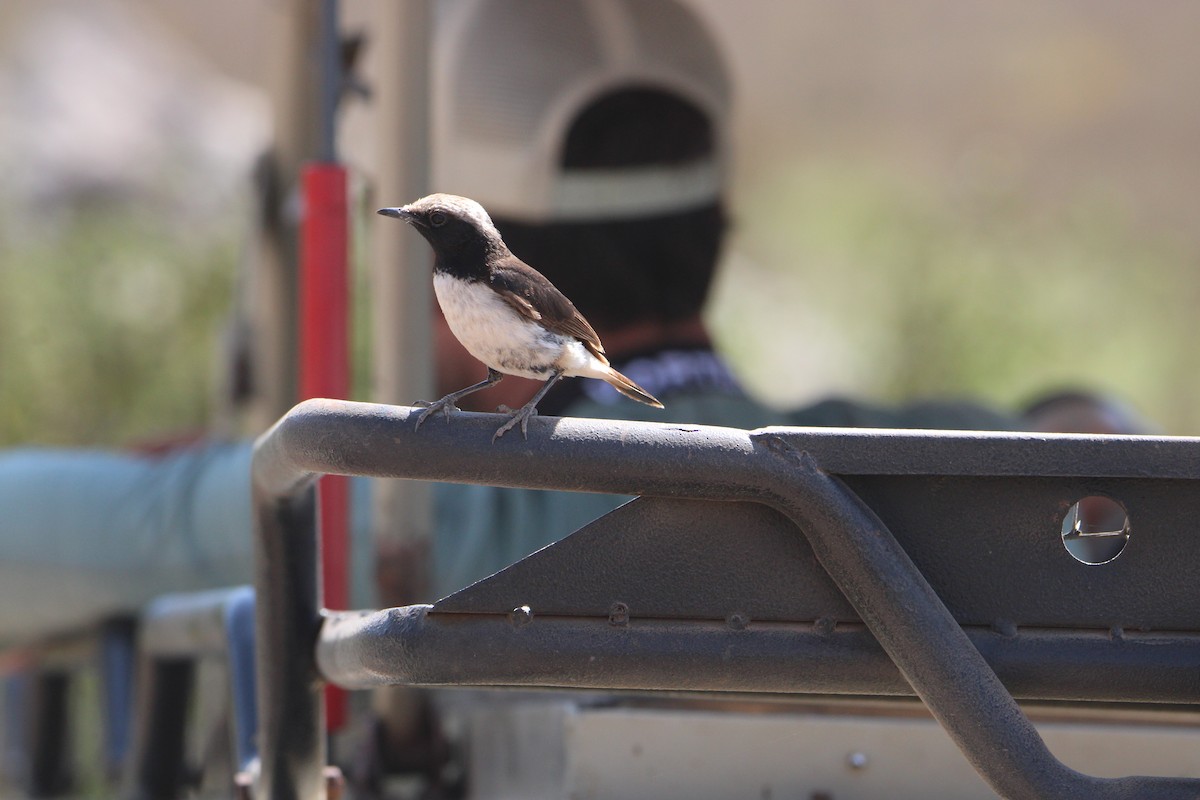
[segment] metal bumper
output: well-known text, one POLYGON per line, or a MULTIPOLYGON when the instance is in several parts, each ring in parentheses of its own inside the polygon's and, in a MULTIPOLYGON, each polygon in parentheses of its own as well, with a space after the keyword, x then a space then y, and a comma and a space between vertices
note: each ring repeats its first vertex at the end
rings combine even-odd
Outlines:
MULTIPOLYGON (((319 400, 302 402, 259 440, 254 459, 259 718, 262 771, 257 794, 272 798, 324 797, 321 679, 355 688, 386 683, 771 692, 917 693, 989 785, 1006 798, 1184 798, 1200 794, 1200 781, 1164 778, 1098 779, 1073 771, 1054 759, 1002 680, 1021 696, 1100 700, 1137 699, 1195 703, 1200 696, 1196 627, 1163 590, 1180 564, 1170 531, 1193 519, 1200 475, 1200 439, 852 430, 768 429, 751 432, 711 427, 548 418, 533 421, 528 442, 510 436, 492 445, 495 416, 462 414, 412 430, 416 409, 319 400), (687 612, 687 598, 655 598, 668 612, 631 616, 618 605, 576 613, 554 607, 562 598, 506 606, 503 578, 497 592, 462 592, 433 606, 328 615, 321 608, 312 481, 324 472, 765 505, 803 534, 807 550, 837 591, 808 601, 813 613, 739 612, 713 620, 687 612), (1036 559, 1025 565, 995 538, 983 542, 984 577, 958 576, 955 533, 1048 525, 1084 492, 1152 498, 1165 491, 1174 502, 1130 510, 1142 522, 1137 535, 1164 542, 1157 550, 1167 582, 1125 595, 1133 606, 1112 616, 1122 588, 1110 573, 1071 573, 1037 542, 1015 538, 1036 559), (1060 600, 1039 629, 1044 602, 1021 614, 1025 584, 1060 600), (949 609, 908 551, 916 552, 956 610, 949 609), (1072 595, 1072 580, 1095 589, 1086 599, 1072 595), (880 515, 900 522, 904 547, 880 515)), ((1125 559, 1120 569, 1147 569, 1151 556, 1125 559)))

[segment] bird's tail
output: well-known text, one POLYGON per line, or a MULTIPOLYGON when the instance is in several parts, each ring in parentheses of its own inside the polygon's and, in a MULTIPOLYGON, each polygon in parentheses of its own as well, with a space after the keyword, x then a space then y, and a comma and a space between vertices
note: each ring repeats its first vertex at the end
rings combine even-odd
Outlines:
POLYGON ((631 399, 661 409, 665 405, 633 381, 616 370, 610 367, 603 379, 622 394, 631 399))

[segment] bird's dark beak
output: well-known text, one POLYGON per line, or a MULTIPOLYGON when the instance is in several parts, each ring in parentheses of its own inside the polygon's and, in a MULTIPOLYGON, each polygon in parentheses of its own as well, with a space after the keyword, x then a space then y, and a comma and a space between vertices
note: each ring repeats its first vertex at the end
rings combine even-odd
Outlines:
POLYGON ((379 209, 377 213, 381 215, 397 218, 413 226, 419 230, 428 228, 428 225, 423 214, 409 210, 409 207, 395 207, 393 208, 385 208, 379 209))

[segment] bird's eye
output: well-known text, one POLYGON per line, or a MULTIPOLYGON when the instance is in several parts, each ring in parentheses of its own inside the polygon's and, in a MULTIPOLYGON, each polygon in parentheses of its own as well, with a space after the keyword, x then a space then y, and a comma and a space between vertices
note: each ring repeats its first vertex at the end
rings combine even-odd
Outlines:
POLYGON ((428 220, 431 226, 435 227, 439 227, 445 224, 447 220, 446 214, 440 211, 434 211, 429 214, 428 220))

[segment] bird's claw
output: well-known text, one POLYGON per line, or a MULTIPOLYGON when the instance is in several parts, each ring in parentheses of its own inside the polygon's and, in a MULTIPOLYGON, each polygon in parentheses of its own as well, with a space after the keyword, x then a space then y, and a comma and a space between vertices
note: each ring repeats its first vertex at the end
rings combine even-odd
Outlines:
POLYGON ((529 419, 538 413, 536 407, 525 406, 519 409, 514 412, 506 406, 499 407, 507 413, 512 413, 512 417, 497 430, 493 436, 492 443, 519 424, 524 439, 528 440, 527 427, 529 419))
POLYGON ((425 409, 418 416, 414 427, 414 431, 419 429, 422 423, 431 415, 441 410, 448 422, 451 413, 460 411, 451 399, 444 397, 436 401, 431 402, 427 401, 416 401, 414 405, 425 409))

